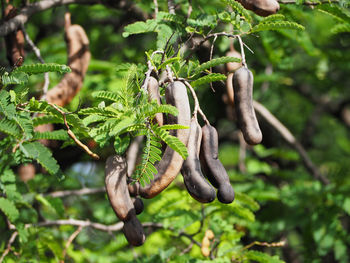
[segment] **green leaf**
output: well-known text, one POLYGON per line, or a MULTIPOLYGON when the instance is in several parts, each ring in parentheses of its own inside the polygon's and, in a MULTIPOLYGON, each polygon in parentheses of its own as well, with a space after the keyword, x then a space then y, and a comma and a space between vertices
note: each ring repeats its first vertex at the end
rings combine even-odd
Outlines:
POLYGON ((237 12, 240 15, 244 17, 247 22, 250 23, 252 22, 252 18, 249 13, 239 2, 232 0, 221 0, 225 3, 231 6, 233 10, 233 11, 237 12))
POLYGON ((214 59, 213 59, 200 65, 200 66, 195 69, 195 74, 197 74, 205 70, 216 66, 221 64, 225 64, 231 62, 241 62, 241 59, 233 57, 229 57, 225 56, 226 57, 222 57, 214 59))
POLYGON ((29 114, 25 112, 26 113, 22 113, 16 116, 14 119, 18 125, 22 130, 24 134, 26 139, 31 139, 33 136, 34 129, 32 120, 29 114))
POLYGON ((8 119, 12 119, 16 114, 16 109, 15 105, 11 102, 11 98, 10 93, 4 90, 1 90, 0 93, 0 113, 4 114, 8 119))
POLYGON ((279 256, 271 256, 265 253, 259 251, 251 250, 245 253, 245 257, 250 260, 253 260, 257 262, 264 263, 283 263, 285 262, 281 260, 277 257, 279 256))
POLYGON ((90 115, 88 116, 82 120, 83 124, 86 126, 87 126, 93 123, 104 121, 108 119, 108 117, 97 115, 90 115))
POLYGON ((61 129, 59 130, 50 131, 42 132, 34 132, 34 134, 33 139, 36 140, 44 139, 51 140, 69 140, 69 135, 68 135, 66 130, 61 129))
POLYGON ((123 155, 126 151, 130 144, 130 136, 128 135, 121 138, 118 136, 115 137, 114 146, 114 148, 117 154, 119 155, 123 155))
POLYGON ((294 22, 284 21, 277 21, 279 22, 274 22, 260 23, 252 28, 251 33, 256 32, 270 30, 293 29, 291 30, 304 30, 305 28, 301 25, 294 22))
POLYGON ((161 127, 157 127, 153 130, 158 137, 162 140, 170 147, 175 151, 180 154, 180 155, 185 161, 188 156, 187 148, 177 137, 170 135, 168 131, 165 130, 160 128, 161 127))
POLYGON ((128 129, 128 128, 137 124, 136 120, 132 117, 127 117, 117 122, 116 123, 112 129, 109 133, 109 136, 116 136, 122 133, 123 131, 128 129))
POLYGON ((19 127, 18 126, 15 121, 6 119, 5 118, 0 120, 0 131, 9 135, 13 136, 17 138, 20 138, 21 136, 21 131, 19 127))
POLYGON ((212 74, 207 75, 196 80, 190 83, 194 87, 198 86, 212 82, 224 80, 226 80, 226 76, 223 74, 216 73, 212 73, 212 74))
POLYGON ((49 124, 54 124, 63 123, 63 118, 56 115, 52 115, 46 114, 48 115, 39 116, 32 119, 33 121, 33 126, 35 127, 40 125, 49 124))
POLYGON ((2 76, 2 83, 3 85, 18 84, 25 84, 27 83, 29 78, 28 74, 27 74, 23 72, 11 72, 11 74, 6 73, 3 75, 2 76))
POLYGON ((96 91, 98 92, 93 92, 92 95, 94 98, 97 98, 109 100, 114 102, 118 102, 120 99, 115 93, 108 91, 96 91))
POLYGON ((125 27, 124 28, 123 37, 125 38, 129 36, 129 35, 136 34, 151 32, 155 32, 155 31, 157 27, 157 23, 155 20, 151 19, 147 20, 146 21, 146 22, 139 21, 132 24, 130 24, 125 27))
POLYGON ((350 32, 350 23, 344 23, 342 24, 338 24, 331 28, 331 33, 336 34, 350 32))
POLYGON ((19 214, 19 213, 14 203, 11 201, 2 197, 0 197, 0 209, 8 218, 11 222, 15 221, 18 218, 19 214))
POLYGON ((186 126, 178 124, 166 124, 162 126, 161 125, 160 129, 169 130, 185 129, 189 129, 189 126, 186 126))
POLYGON ((284 20, 285 18, 285 16, 281 14, 272 14, 274 15, 270 15, 264 18, 259 22, 262 23, 266 23, 279 20, 284 20))
POLYGON ((246 205, 251 209, 254 211, 258 210, 260 207, 258 203, 252 198, 248 195, 241 192, 236 192, 235 195, 235 199, 241 203, 246 205))
POLYGON ((71 70, 68 65, 64 65, 53 63, 48 63, 40 64, 42 63, 38 63, 36 64, 24 65, 20 67, 15 68, 13 71, 14 72, 24 72, 28 74, 36 74, 48 72, 52 72, 67 73, 71 72, 71 70))
POLYGON ((24 154, 28 157, 35 160, 43 166, 49 173, 53 175, 60 176, 62 175, 60 169, 59 165, 58 165, 56 160, 52 157, 52 154, 49 149, 42 145, 41 143, 37 142, 26 142, 19 146, 20 147, 24 154))

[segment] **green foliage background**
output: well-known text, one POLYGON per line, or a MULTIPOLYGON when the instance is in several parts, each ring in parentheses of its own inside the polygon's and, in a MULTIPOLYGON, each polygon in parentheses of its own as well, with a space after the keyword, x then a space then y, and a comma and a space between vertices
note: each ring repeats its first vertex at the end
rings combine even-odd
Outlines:
MULTIPOLYGON (((86 226, 67 250, 66 262, 317 262, 349 262, 350 240, 350 182, 349 178, 350 140, 350 76, 350 11, 346 2, 324 3, 311 7, 300 1, 295 4, 282 4, 278 15, 262 19, 243 9, 233 1, 192 1, 193 9, 190 19, 185 19, 189 5, 187 1, 175 1, 178 5, 176 17, 167 13, 167 3, 160 0, 158 18, 153 20, 154 5, 152 0, 133 2, 148 18, 147 22, 140 22, 125 11, 98 5, 69 5, 73 23, 80 24, 89 35, 92 60, 80 94, 62 111, 75 113, 67 116, 68 125, 85 144, 92 138, 99 144, 92 150, 100 155, 100 161, 95 161, 76 146, 67 135, 61 114, 52 106, 34 99, 40 96, 43 82, 43 72, 50 71, 51 88, 58 82, 66 71, 66 47, 63 36, 63 15, 67 8, 59 7, 33 15, 25 25, 28 33, 40 49, 42 56, 48 64, 11 71, 6 59, 4 40, 0 42, 1 89, 0 100, 0 253, 6 250, 8 241, 14 231, 8 228, 8 220, 16 227, 19 234, 4 262, 57 262, 63 259, 63 251, 68 238, 78 228, 70 225, 38 227, 25 225, 51 220, 78 219, 109 225, 118 222, 105 193, 57 198, 49 197, 47 193, 63 190, 104 187, 104 160, 116 151, 122 151, 134 135, 144 134, 148 138, 145 153, 158 151, 151 148, 151 140, 161 148, 158 141, 162 139, 186 155, 178 142, 171 139, 167 130, 148 126, 141 120, 152 119, 157 112, 176 113, 172 107, 157 108, 142 94, 136 104, 134 97, 140 89, 147 67, 147 58, 154 50, 163 48, 173 33, 170 43, 185 42, 192 32, 205 36, 209 32, 228 32, 241 33, 243 41, 254 53, 245 48, 247 64, 254 74, 254 98, 271 111, 295 136, 304 146, 313 162, 331 183, 324 185, 313 177, 305 168, 300 157, 270 125, 259 119, 264 138, 261 145, 247 148, 244 173, 239 168, 239 144, 236 123, 223 105, 222 96, 225 92, 223 65, 227 60, 224 55, 229 49, 229 39, 221 36, 215 41, 214 60, 207 64, 209 48, 201 48, 186 64, 183 56, 168 51, 166 61, 177 75, 191 80, 199 98, 201 107, 210 121, 218 130, 220 142, 220 158, 228 172, 236 194, 235 202, 226 206, 216 201, 202 206, 187 194, 180 174, 171 186, 154 199, 144 200, 145 210, 138 218, 143 222, 159 223, 162 227, 146 227, 147 241, 142 247, 131 248, 121 232, 107 233, 86 226), (194 240, 200 243, 207 228, 215 231, 212 259, 203 257, 197 244, 186 250, 192 241, 185 235, 192 235, 194 240), (24 183, 17 176, 18 164, 33 161, 43 166, 47 172, 37 174, 34 179, 24 183), (56 133, 42 134, 33 131, 33 127, 45 123, 56 123, 56 133), (44 138, 65 141, 51 152, 37 141, 44 138), (249 246, 256 241, 272 243, 286 241, 283 247, 260 245, 249 246), (32 117, 34 112, 46 112, 50 117, 32 117), (202 73, 214 66, 215 73, 206 76, 202 73), (209 82, 214 81, 215 93, 210 89, 209 82), (15 145, 20 145, 14 154, 12 150, 15 145), (21 103, 26 111, 17 108, 21 103)), ((27 45, 25 65, 37 64, 35 56, 27 45)), ((165 67, 157 55, 153 61, 158 70, 165 67)), ((14 1, 15 6, 20 6, 20 1, 14 1)))

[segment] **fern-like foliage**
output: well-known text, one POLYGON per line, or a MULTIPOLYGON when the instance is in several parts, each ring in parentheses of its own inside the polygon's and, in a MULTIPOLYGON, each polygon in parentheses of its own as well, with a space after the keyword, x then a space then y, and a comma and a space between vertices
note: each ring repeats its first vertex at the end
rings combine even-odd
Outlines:
POLYGON ((202 64, 197 68, 196 68, 194 73, 197 74, 205 70, 216 66, 221 64, 225 64, 231 62, 241 62, 241 59, 233 57, 229 57, 225 56, 225 57, 216 58, 202 64))
POLYGON ((232 7, 233 11, 237 12, 239 15, 243 16, 248 23, 250 23, 252 22, 252 18, 249 13, 239 2, 232 0, 221 0, 225 3, 232 7))
POLYGON ((41 143, 37 142, 26 142, 21 145, 20 146, 21 151, 23 152, 25 156, 31 159, 35 160, 43 166, 50 174, 58 176, 61 180, 62 176, 62 173, 58 164, 57 165, 57 161, 53 158, 52 154, 49 149, 42 145, 41 143))
POLYGON ((285 21, 279 21, 275 22, 272 22, 260 23, 252 28, 251 31, 252 33, 261 31, 272 30, 290 29, 295 30, 304 30, 305 28, 301 25, 297 23, 293 22, 285 21))
POLYGON ((11 102, 11 98, 10 93, 4 90, 1 90, 0 93, 0 113, 1 113, 9 119, 12 119, 16 114, 16 109, 15 105, 11 102))
POLYGON ((336 34, 350 32, 350 23, 345 23, 336 25, 335 26, 331 28, 331 32, 334 34, 336 34))
POLYGON ((95 98, 103 99, 105 100, 109 100, 114 102, 118 102, 119 98, 118 97, 115 93, 108 91, 98 91, 93 93, 92 92, 92 96, 95 98))
POLYGON ((161 128, 162 127, 155 126, 153 129, 154 133, 163 141, 170 147, 175 151, 179 153, 184 160, 188 157, 188 154, 186 146, 176 137, 172 135, 166 130, 161 128))
POLYGON ((248 250, 244 255, 247 260, 261 263, 284 263, 284 261, 280 260, 278 256, 271 256, 265 253, 259 251, 253 250, 248 250))
POLYGON ((0 131, 9 135, 13 136, 17 138, 20 138, 22 133, 16 122, 12 120, 6 119, 5 118, 0 120, 0 131))
POLYGON ((190 83, 194 87, 198 86, 212 82, 224 80, 226 80, 226 76, 223 74, 218 73, 214 73, 207 75, 196 80, 190 83))
POLYGON ((263 18, 260 22, 261 23, 267 23, 275 21, 284 20, 285 18, 285 16, 281 14, 274 14, 263 18))
POLYGON ((133 175, 133 178, 140 182, 143 187, 147 182, 149 184, 151 179, 153 179, 155 174, 157 174, 157 170, 154 165, 154 163, 161 160, 161 145, 158 139, 152 135, 150 130, 147 130, 146 137, 146 141, 145 145, 143 149, 143 153, 141 157, 141 161, 139 165, 137 166, 133 175))
POLYGON ((3 85, 18 84, 26 84, 28 81, 29 75, 24 72, 19 72, 15 71, 10 73, 6 72, 1 76, 1 81, 3 85))
POLYGON ((64 65, 53 63, 46 63, 42 64, 38 63, 36 64, 24 65, 20 67, 15 68, 13 71, 14 72, 23 72, 29 74, 29 75, 34 74, 38 74, 48 72, 52 72, 67 73, 71 72, 71 70, 68 65, 64 65))
POLYGON ((63 129, 59 130, 43 132, 35 132, 33 138, 35 140, 45 139, 50 140, 69 140, 69 137, 66 130, 62 130, 63 129))
POLYGON ((15 221, 18 217, 19 216, 19 212, 14 203, 8 199, 6 199, 2 197, 0 197, 0 210, 8 217, 11 222, 15 221))
POLYGON ((125 27, 124 28, 123 37, 128 37, 129 35, 136 34, 146 33, 151 32, 155 32, 155 31, 157 27, 157 23, 155 20, 151 19, 149 19, 144 22, 140 21, 130 24, 125 27))
POLYGON ((48 115, 39 116, 32 119, 34 128, 35 127, 40 125, 49 124, 54 124, 63 123, 63 119, 55 115, 51 115, 47 114, 48 115))

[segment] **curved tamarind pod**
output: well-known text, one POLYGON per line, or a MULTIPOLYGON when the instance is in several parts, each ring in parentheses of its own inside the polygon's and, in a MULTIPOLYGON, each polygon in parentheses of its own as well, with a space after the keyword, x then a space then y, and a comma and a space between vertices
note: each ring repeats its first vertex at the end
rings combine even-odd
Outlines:
POLYGON ((145 240, 145 235, 143 231, 143 227, 137 218, 135 208, 128 191, 127 180, 126 182, 127 172, 127 165, 126 160, 124 157, 117 155, 111 156, 106 160, 105 173, 105 181, 106 189, 108 197, 113 209, 117 216, 120 220, 124 221, 123 231, 129 243, 135 246, 138 246, 143 244, 145 240))
POLYGON ((218 188, 217 196, 219 201, 223 203, 229 203, 233 202, 234 198, 234 191, 230 183, 228 175, 224 167, 218 158, 218 135, 216 129, 212 126, 207 124, 202 127, 202 141, 200 153, 200 159, 203 170, 205 175, 214 187, 218 188))
POLYGON ((134 197, 133 204, 135 209, 136 215, 138 215, 142 213, 144 209, 144 205, 142 199, 137 197, 135 199, 134 197))
POLYGON ((189 140, 187 145, 188 151, 188 157, 184 162, 181 169, 181 173, 184 179, 184 183, 190 195, 199 202, 206 203, 212 202, 215 198, 216 193, 214 189, 207 181, 204 177, 202 173, 200 165, 199 156, 200 146, 202 138, 202 133, 201 128, 194 116, 191 121, 190 129, 190 133, 189 140))
MULTIPOLYGON (((182 157, 176 152, 168 146, 167 146, 162 157, 162 160, 155 166, 158 172, 154 177, 149 184, 142 187, 139 182, 129 184, 129 191, 132 196, 139 195, 144 198, 152 198, 157 195, 167 187, 176 177, 179 173, 183 163, 182 157)), ((176 81, 169 84, 166 88, 166 102, 176 107, 179 112, 178 116, 168 115, 168 124, 178 124, 186 126, 190 125, 191 114, 188 96, 186 87, 181 81, 176 81)), ((189 135, 189 129, 180 129, 178 130, 171 130, 171 135, 175 136, 187 146, 189 135)))
MULTIPOLYGON (((23 59, 25 55, 24 47, 25 41, 23 32, 20 28, 16 31, 12 32, 4 37, 5 39, 7 58, 9 61, 11 66, 21 66, 23 62, 23 59)), ((4 20, 7 21, 13 18, 17 15, 17 8, 10 4, 8 4, 4 11, 4 20)))
POLYGON ((226 80, 227 99, 227 102, 231 105, 233 106, 234 104, 234 96, 233 79, 234 73, 229 73, 226 80))
POLYGON ((239 126, 243 134, 245 140, 248 144, 253 145, 259 144, 262 140, 262 135, 255 113, 253 105, 253 75, 250 70, 244 67, 242 67, 236 71, 234 75, 234 82, 233 86, 234 88, 235 108, 237 116, 239 126))
POLYGON ((106 160, 105 173, 105 184, 108 197, 112 207, 115 212, 117 216, 120 220, 125 221, 131 218, 136 216, 135 209, 132 201, 129 194, 126 180, 127 174, 127 164, 125 158, 121 156, 115 155, 116 156, 111 156, 106 160))
POLYGON ((243 5, 243 7, 254 12, 256 14, 262 16, 268 16, 277 13, 277 12, 280 8, 279 3, 275 0, 235 0, 237 1, 243 5))
POLYGON ((89 49, 89 40, 84 30, 81 26, 77 25, 71 25, 70 14, 66 12, 65 17, 65 38, 67 46, 68 59, 67 63, 72 70, 70 73, 66 73, 59 83, 53 88, 48 91, 46 97, 47 101, 58 105, 63 106, 69 103, 79 91, 82 87, 84 78, 88 67, 91 56, 89 49))
MULTIPOLYGON (((242 62, 230 62, 226 64, 226 68, 228 72, 233 72, 235 71, 242 66, 242 62)), ((229 51, 226 54, 226 56, 231 57, 242 59, 242 57, 240 53, 234 49, 229 51)))
MULTIPOLYGON (((158 80, 151 76, 149 79, 149 81, 147 87, 149 97, 149 101, 156 100, 159 106, 161 104, 161 100, 159 90, 158 80)), ((155 117, 155 121, 157 122, 159 126, 162 126, 163 124, 163 114, 161 113, 157 113, 155 117)))

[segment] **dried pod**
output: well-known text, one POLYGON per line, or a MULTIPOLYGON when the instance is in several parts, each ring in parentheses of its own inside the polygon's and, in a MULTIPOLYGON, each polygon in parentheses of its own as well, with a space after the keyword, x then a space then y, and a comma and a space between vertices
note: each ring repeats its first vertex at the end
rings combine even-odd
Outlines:
MULTIPOLYGON (((156 100, 159 106, 161 103, 161 99, 160 95, 158 82, 155 78, 151 76, 149 79, 148 86, 147 84, 147 89, 149 97, 149 101, 156 100)), ((157 113, 155 117, 155 120, 158 125, 161 126, 163 125, 163 114, 161 113, 157 113)))
POLYGON ((65 38, 67 46, 68 56, 68 64, 72 71, 72 72, 66 74, 59 83, 53 88, 47 92, 46 97, 47 101, 58 105, 63 106, 67 104, 72 100, 82 87, 84 78, 88 67, 91 55, 89 49, 89 40, 84 30, 81 26, 77 25, 71 25, 70 14, 66 12, 65 17, 65 38))
POLYGON ((218 135, 216 129, 212 126, 207 124, 202 127, 202 140, 200 154, 200 159, 203 171, 205 175, 214 187, 218 188, 217 194, 218 200, 223 203, 229 203, 233 202, 234 198, 234 191, 230 183, 228 175, 224 167, 218 158, 218 135))
POLYGON ((203 176, 200 165, 199 154, 202 137, 202 133, 201 128, 194 116, 191 121, 190 129, 190 133, 189 140, 187 145, 188 151, 188 157, 184 162, 181 169, 181 173, 184 179, 184 183, 190 195, 195 199, 200 202, 205 203, 212 202, 215 198, 216 193, 214 189, 203 176))
MULTIPOLYGON (((157 173, 148 185, 142 187, 139 183, 129 184, 129 193, 134 196, 139 195, 144 198, 151 198, 157 195, 167 187, 175 178, 179 173, 183 163, 182 157, 176 152, 168 146, 167 146, 162 157, 162 160, 156 165, 157 173)), ((186 87, 181 81, 176 81, 169 84, 166 88, 166 101, 177 108, 179 112, 178 116, 168 115, 168 124, 178 124, 186 126, 190 125, 191 114, 188 96, 186 87)), ((171 130, 171 135, 178 137, 186 146, 187 144, 189 136, 189 129, 180 129, 178 130, 171 130)))
POLYGON ((234 82, 233 86, 234 88, 235 108, 237 116, 239 126, 242 132, 243 136, 245 140, 248 144, 253 145, 259 144, 262 140, 262 135, 255 113, 253 105, 253 75, 250 70, 245 67, 242 67, 236 71, 234 75, 234 82))
POLYGON ((116 156, 111 156, 107 159, 105 169, 105 184, 108 197, 112 207, 118 218, 124 222, 123 231, 129 243, 135 246, 138 246, 143 244, 145 240, 145 235, 143 231, 143 227, 137 218, 135 209, 129 193, 126 178, 127 180, 127 164, 125 158, 121 156, 115 155, 116 156))
MULTIPOLYGON (((13 32, 12 32, 5 36, 5 40, 7 52, 7 58, 9 61, 11 66, 21 66, 23 62, 23 59, 25 55, 24 48, 25 41, 24 39, 24 35, 21 29, 20 29, 13 32)), ((17 15, 17 9, 13 6, 10 4, 5 8, 4 13, 4 20, 7 21, 13 18, 17 15)))
POLYGON ((277 13, 280 8, 279 3, 275 0, 235 0, 237 1, 243 5, 243 7, 254 12, 256 14, 262 16, 268 16, 277 13))
POLYGON ((233 106, 234 104, 234 96, 233 79, 234 73, 229 73, 226 80, 227 99, 227 102, 231 105, 233 106))

